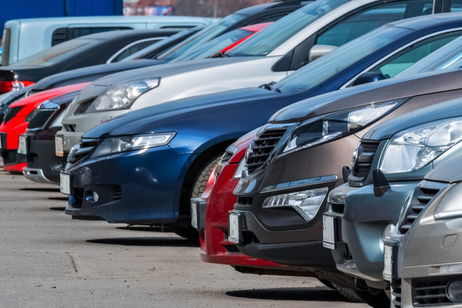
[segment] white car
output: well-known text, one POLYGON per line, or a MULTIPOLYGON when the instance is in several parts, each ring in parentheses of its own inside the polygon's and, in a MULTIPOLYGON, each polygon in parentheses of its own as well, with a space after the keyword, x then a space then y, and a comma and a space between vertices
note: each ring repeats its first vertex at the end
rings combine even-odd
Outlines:
POLYGON ((255 86, 279 80, 306 64, 336 47, 348 42, 388 22, 414 16, 424 15, 438 10, 433 5, 433 0, 357 0, 353 1, 343 0, 319 0, 308 4, 266 28, 228 53, 226 58, 216 59, 208 59, 186 62, 169 63, 150 68, 139 69, 113 75, 97 80, 91 85, 83 90, 69 108, 63 120, 63 128, 56 136, 56 154, 62 156, 69 152, 74 145, 79 143, 80 137, 89 129, 112 118, 134 110, 183 98, 255 86))

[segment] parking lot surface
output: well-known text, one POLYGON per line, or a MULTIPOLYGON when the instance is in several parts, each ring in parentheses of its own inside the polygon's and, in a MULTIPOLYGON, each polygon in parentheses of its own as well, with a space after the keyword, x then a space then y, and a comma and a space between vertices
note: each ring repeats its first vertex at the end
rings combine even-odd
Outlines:
POLYGON ((282 277, 247 275, 236 272, 231 267, 204 263, 200 261, 197 249, 193 244, 171 233, 155 232, 148 228, 138 227, 127 229, 125 225, 111 225, 104 222, 72 220, 62 212, 66 202, 55 186, 32 183, 21 176, 1 172, 0 177, 0 307, 237 307, 367 307, 362 304, 345 303, 334 291, 324 287, 315 279, 299 277, 282 277))

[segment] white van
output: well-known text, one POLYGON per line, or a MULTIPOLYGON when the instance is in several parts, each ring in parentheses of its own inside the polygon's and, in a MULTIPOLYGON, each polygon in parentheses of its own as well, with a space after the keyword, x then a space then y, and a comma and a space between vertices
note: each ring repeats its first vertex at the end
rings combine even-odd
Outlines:
POLYGON ((2 41, 2 65, 9 65, 33 54, 60 43, 81 36, 104 31, 135 29, 177 29, 190 28, 199 25, 204 25, 214 21, 212 19, 197 17, 169 16, 100 16, 96 17, 75 17, 19 19, 11 20, 5 23, 2 41))

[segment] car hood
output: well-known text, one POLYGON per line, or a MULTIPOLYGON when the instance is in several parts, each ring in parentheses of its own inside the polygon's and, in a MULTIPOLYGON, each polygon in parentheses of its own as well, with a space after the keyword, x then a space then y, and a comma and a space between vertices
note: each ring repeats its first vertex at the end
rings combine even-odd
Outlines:
POLYGON ((51 98, 71 92, 74 92, 80 90, 89 84, 87 83, 82 83, 56 88, 40 92, 17 101, 10 106, 11 108, 24 106, 30 104, 35 104, 39 102, 43 102, 51 98))
POLYGON ((167 61, 146 59, 144 60, 135 60, 131 61, 107 64, 102 64, 68 71, 52 75, 42 79, 32 86, 33 91, 40 91, 55 87, 58 85, 61 86, 72 83, 76 83, 92 81, 107 75, 122 71, 136 69, 165 63, 167 61))
POLYGON ((281 94, 260 88, 248 88, 207 95, 193 97, 141 109, 125 114, 115 118, 108 122, 101 124, 85 133, 83 137, 90 138, 99 138, 103 136, 110 135, 114 136, 153 132, 154 127, 153 122, 160 121, 164 123, 177 116, 181 116, 193 112, 197 112, 203 116, 205 110, 220 106, 238 104, 244 104, 248 101, 264 100, 273 98, 278 99, 281 94))
POLYGON ((425 180, 435 181, 440 182, 454 183, 462 181, 462 160, 460 156, 451 157, 446 159, 439 163, 439 164, 434 170, 430 172, 425 176, 425 180))
POLYGON ((113 74, 104 77, 94 81, 94 86, 104 86, 106 87, 114 85, 133 81, 159 77, 165 77, 191 71, 213 67, 216 67, 224 65, 237 64, 241 64, 242 62, 254 60, 260 58, 264 59, 267 57, 241 57, 237 58, 232 58, 204 59, 192 61, 168 63, 153 67, 149 67, 132 70, 121 73, 113 74))
POLYGON ((433 93, 447 91, 462 88, 459 81, 462 77, 462 70, 457 69, 444 72, 439 71, 405 77, 379 81, 335 91, 298 102, 282 109, 275 113, 270 119, 270 123, 300 122, 325 114, 346 109, 358 107, 370 104, 390 101, 398 99, 433 93))
POLYGON ((456 99, 444 102, 410 112, 387 121, 371 129, 363 136, 362 140, 382 140, 391 138, 395 134, 403 130, 427 123, 429 122, 442 120, 455 117, 462 117, 462 99, 456 99))

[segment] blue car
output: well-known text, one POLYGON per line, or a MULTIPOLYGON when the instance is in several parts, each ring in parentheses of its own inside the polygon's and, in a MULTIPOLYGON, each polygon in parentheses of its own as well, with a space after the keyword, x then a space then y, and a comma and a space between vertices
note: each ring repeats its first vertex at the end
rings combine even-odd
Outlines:
POLYGON ((65 171, 61 175, 61 191, 70 195, 66 213, 77 218, 100 218, 111 223, 146 224, 160 223, 170 225, 178 234, 189 237, 192 233, 190 225, 190 198, 200 196, 206 181, 219 157, 232 142, 247 132, 263 125, 274 112, 290 104, 306 98, 361 82, 392 77, 435 50, 461 35, 462 14, 441 14, 410 19, 386 25, 341 47, 313 62, 276 84, 180 100, 135 111, 99 125, 85 134, 80 143, 71 150, 65 171))

